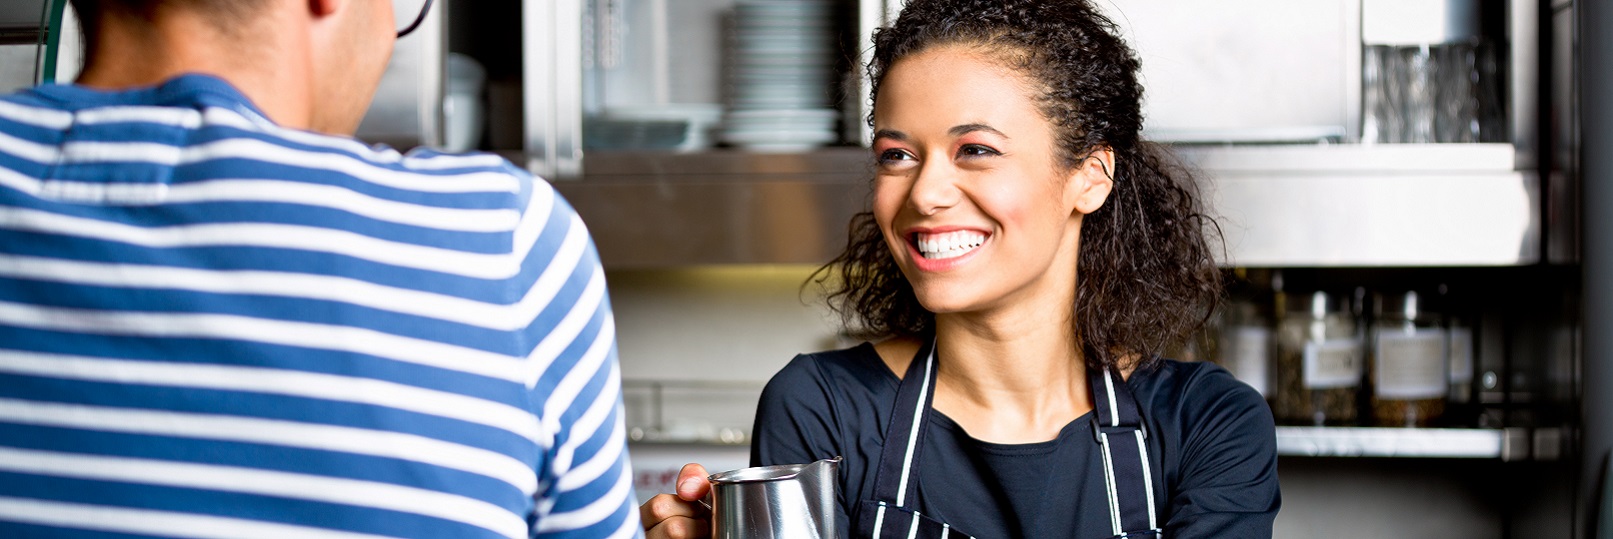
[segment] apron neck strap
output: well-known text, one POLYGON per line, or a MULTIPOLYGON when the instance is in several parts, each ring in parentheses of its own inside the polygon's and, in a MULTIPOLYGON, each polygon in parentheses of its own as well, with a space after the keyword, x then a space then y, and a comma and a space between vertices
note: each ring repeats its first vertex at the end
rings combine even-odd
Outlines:
POLYGON ((918 475, 913 469, 919 460, 922 439, 928 423, 925 419, 933 400, 936 368, 935 343, 933 338, 916 353, 902 379, 882 450, 880 463, 874 487, 876 499, 904 508, 912 508, 917 491, 918 475))
POLYGON ((1154 475, 1146 442, 1147 432, 1137 401, 1119 372, 1115 368, 1096 369, 1088 367, 1088 382, 1094 405, 1092 424, 1094 437, 1102 453, 1109 510, 1114 537, 1164 536, 1157 521, 1154 491, 1154 475))
POLYGON ((1086 370, 1089 388, 1093 398, 1094 412, 1093 418, 1095 427, 1104 428, 1129 427, 1142 428, 1142 420, 1140 407, 1120 373, 1115 368, 1103 369, 1094 369, 1089 366, 1086 370))
MULTIPOLYGON (((1147 433, 1138 403, 1120 373, 1113 369, 1087 368, 1088 383, 1094 406, 1092 417, 1093 435, 1102 452, 1109 511, 1115 537, 1164 537, 1157 521, 1154 487, 1156 483, 1146 442, 1147 433)), ((933 339, 914 356, 901 382, 882 449, 874 486, 874 500, 913 512, 917 508, 918 476, 915 472, 928 426, 926 419, 932 404, 937 371, 936 344, 933 339)))

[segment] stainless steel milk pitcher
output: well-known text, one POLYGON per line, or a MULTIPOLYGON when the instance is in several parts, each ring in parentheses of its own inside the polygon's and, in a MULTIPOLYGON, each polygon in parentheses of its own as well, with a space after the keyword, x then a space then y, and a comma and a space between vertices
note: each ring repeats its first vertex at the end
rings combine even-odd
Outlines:
POLYGON ((810 463, 749 468, 713 474, 708 478, 711 483, 713 539, 836 539, 838 526, 836 506, 839 457, 810 463))

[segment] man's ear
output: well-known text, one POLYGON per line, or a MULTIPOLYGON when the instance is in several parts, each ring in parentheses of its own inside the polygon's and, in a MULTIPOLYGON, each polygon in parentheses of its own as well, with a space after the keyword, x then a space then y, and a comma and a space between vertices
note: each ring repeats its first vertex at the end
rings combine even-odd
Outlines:
POLYGON ((1076 212, 1084 215, 1092 213, 1102 207, 1113 188, 1115 165, 1115 155, 1111 148, 1105 146, 1094 150, 1073 168, 1066 183, 1065 196, 1076 212))
POLYGON ((342 7, 341 4, 346 0, 307 0, 309 12, 316 17, 321 17, 328 16, 336 12, 342 7))

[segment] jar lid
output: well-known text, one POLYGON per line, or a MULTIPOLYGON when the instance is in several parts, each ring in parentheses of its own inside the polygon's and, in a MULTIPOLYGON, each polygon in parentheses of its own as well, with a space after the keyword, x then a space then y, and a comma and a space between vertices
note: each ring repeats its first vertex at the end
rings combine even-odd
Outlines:
POLYGON ((1425 309, 1416 291, 1407 291, 1401 294, 1381 296, 1378 298, 1376 313, 1379 317, 1388 318, 1395 318, 1407 320, 1414 320, 1421 316, 1426 314, 1425 309))
POLYGON ((1290 312, 1298 314, 1299 313, 1314 319, 1322 319, 1329 315, 1344 311, 1344 302, 1341 297, 1324 291, 1315 291, 1293 303, 1290 307, 1290 312))

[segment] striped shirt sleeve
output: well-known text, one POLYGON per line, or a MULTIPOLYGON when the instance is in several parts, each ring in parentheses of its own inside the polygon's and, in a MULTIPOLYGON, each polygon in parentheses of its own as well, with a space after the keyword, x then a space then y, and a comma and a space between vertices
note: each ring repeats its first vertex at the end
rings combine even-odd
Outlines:
MULTIPOLYGON (((546 465, 540 471, 540 487, 534 506, 533 538, 641 537, 642 530, 632 488, 620 389, 620 373, 615 342, 615 328, 602 267, 585 226, 563 199, 555 196, 552 222, 569 222, 565 243, 582 246, 571 275, 582 283, 580 296, 549 333, 540 337, 529 359, 537 369, 529 383, 531 404, 542 425, 546 465)), ((570 265, 563 253, 552 264, 570 265)), ((553 189, 540 182, 537 189, 553 189)))

